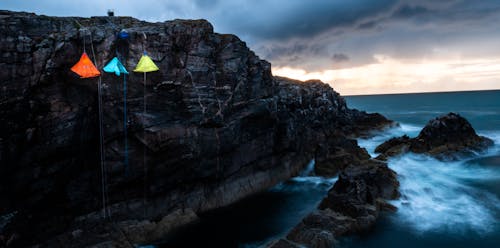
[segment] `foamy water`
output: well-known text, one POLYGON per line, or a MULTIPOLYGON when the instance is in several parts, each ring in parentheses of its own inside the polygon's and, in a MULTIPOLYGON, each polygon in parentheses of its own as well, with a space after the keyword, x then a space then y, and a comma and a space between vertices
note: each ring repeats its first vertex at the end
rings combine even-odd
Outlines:
MULTIPOLYGON (((406 154, 389 160, 389 167, 397 172, 400 183, 401 198, 391 203, 398 207, 396 214, 390 216, 390 220, 397 225, 412 230, 415 234, 422 235, 428 232, 449 233, 461 233, 474 232, 479 235, 486 235, 499 230, 500 200, 494 192, 490 192, 481 186, 489 182, 500 182, 500 165, 492 165, 476 162, 481 160, 474 159, 451 162, 440 161, 425 155, 406 154)), ((389 138, 406 134, 414 138, 422 127, 405 124, 379 134, 372 138, 359 140, 360 146, 365 147, 372 156, 376 155, 374 151, 375 147, 389 138)), ((495 146, 486 153, 477 157, 483 157, 498 156, 500 149, 500 132, 489 132, 479 133, 495 140, 495 146)))

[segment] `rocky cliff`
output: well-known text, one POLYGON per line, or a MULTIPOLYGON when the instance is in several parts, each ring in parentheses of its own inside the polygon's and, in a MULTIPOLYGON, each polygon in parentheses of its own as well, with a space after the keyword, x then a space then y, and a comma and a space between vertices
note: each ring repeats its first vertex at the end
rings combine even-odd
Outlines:
MULTIPOLYGON (((155 23, 149 23, 126 17, 58 18, 16 12, 0 11, 0 172, 0 216, 9 216, 0 227, 0 236, 19 246, 41 242, 69 230, 72 237, 56 238, 55 246, 84 246, 92 243, 79 243, 90 225, 101 222, 103 202, 114 222, 137 220, 148 220, 165 226, 164 220, 181 213, 197 213, 229 204, 251 194, 265 189, 296 174, 312 159, 316 159, 318 166, 331 173, 348 165, 347 157, 354 159, 367 155, 351 137, 392 123, 381 116, 347 108, 345 100, 328 85, 318 81, 302 82, 272 76, 269 63, 260 59, 236 36, 214 33, 212 25, 205 20, 178 20, 155 23), (99 139, 98 78, 82 79, 69 70, 85 49, 99 69, 117 54, 130 72, 145 49, 160 68, 158 72, 148 73, 145 86, 143 74, 131 73, 127 78, 128 167, 124 162, 125 152, 123 121, 123 78, 110 74, 102 74, 104 173, 101 173, 99 139), (116 34, 125 28, 131 36, 126 40, 118 40, 116 34), (147 102, 145 115, 143 101, 147 102), (103 185, 106 193, 103 200, 103 185)), ((94 242, 111 238, 99 237, 94 242)))

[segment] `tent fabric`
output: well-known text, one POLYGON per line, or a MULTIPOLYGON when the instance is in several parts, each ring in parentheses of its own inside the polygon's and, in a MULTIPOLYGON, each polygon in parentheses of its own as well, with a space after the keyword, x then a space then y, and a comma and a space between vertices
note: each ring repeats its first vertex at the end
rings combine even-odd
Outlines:
POLYGON ((128 32, 125 30, 121 30, 118 34, 118 38, 123 39, 128 39, 130 37, 128 32))
POLYGON ((134 68, 134 72, 149 72, 158 71, 159 69, 156 65, 151 59, 148 55, 144 54, 139 61, 135 69, 134 68))
POLYGON ((111 73, 115 73, 115 75, 119 76, 123 73, 124 74, 128 74, 128 72, 121 62, 119 60, 117 57, 115 57, 102 69, 106 72, 111 73))
POLYGON ((70 69, 77 74, 82 78, 90 78, 100 76, 100 72, 99 71, 92 62, 86 53, 84 52, 81 57, 79 61, 70 69))

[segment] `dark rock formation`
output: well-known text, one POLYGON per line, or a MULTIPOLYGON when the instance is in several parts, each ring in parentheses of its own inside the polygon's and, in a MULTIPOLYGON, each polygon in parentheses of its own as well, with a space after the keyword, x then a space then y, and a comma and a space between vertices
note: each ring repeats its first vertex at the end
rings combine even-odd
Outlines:
POLYGON ((441 116, 429 121, 425 127, 421 131, 418 136, 414 138, 410 138, 406 135, 401 137, 392 138, 378 146, 375 151, 382 154, 377 158, 382 160, 408 151, 416 153, 425 153, 440 159, 454 159, 461 156, 469 155, 474 152, 480 152, 493 145, 493 140, 482 136, 478 136, 475 131, 467 120, 459 115, 454 113, 441 116))
MULTIPOLYGON (((310 247, 333 247, 335 243, 335 238, 350 234, 364 232, 372 228, 376 221, 381 210, 390 211, 395 211, 395 207, 386 202, 387 199, 397 199, 399 196, 399 183, 396 177, 396 173, 387 167, 387 164, 373 160, 366 160, 357 165, 351 165, 342 170, 337 181, 329 192, 327 197, 323 200, 317 210, 305 217, 286 237, 289 241, 310 247)), ((276 244, 271 244, 271 247, 280 247, 276 244)))
POLYGON ((15 217, 0 231, 4 237, 18 237, 17 246, 23 246, 43 241, 55 246, 80 246, 82 239, 119 246, 113 239, 132 227, 102 223, 102 199, 97 89, 98 78, 81 79, 69 70, 85 48, 99 68, 117 54, 130 72, 145 48, 161 70, 147 75, 147 84, 143 85, 143 74, 131 73, 128 78, 128 120, 129 166, 124 166, 123 78, 110 74, 103 74, 104 171, 107 211, 115 223, 127 223, 153 237, 158 237, 155 226, 162 226, 164 216, 178 216, 180 224, 193 218, 175 215, 180 209, 197 213, 229 204, 251 194, 267 188, 296 174, 314 157, 325 167, 330 164, 329 175, 348 163, 336 161, 351 154, 355 159, 366 157, 366 153, 349 137, 365 133, 374 128, 379 128, 392 123, 379 115, 348 109, 344 99, 328 85, 317 81, 301 82, 272 76, 269 63, 259 59, 237 36, 214 33, 211 24, 203 20, 177 20, 158 23, 149 23, 126 17, 58 18, 0 10, 0 171, 0 216, 18 211, 15 217), (130 34, 129 40, 116 40, 116 34, 125 27, 130 34), (147 101, 147 115, 143 114, 143 96, 147 101), (93 232, 95 226, 102 226, 106 230, 93 232), (106 237, 98 234, 107 231, 112 233, 106 237))

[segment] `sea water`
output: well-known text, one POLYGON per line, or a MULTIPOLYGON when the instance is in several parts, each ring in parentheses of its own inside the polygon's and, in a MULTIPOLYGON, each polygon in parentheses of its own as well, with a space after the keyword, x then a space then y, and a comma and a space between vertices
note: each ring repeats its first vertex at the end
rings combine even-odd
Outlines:
POLYGON ((265 246, 268 242, 283 236, 307 215, 314 210, 338 178, 324 178, 313 175, 314 161, 312 159, 300 175, 279 184, 267 191, 256 194, 227 207, 200 215, 200 221, 171 236, 160 242, 159 247, 174 247, 178 248, 185 247, 240 247, 249 248, 265 246))
MULTIPOLYGON (((474 92, 435 93, 367 96, 350 96, 346 98, 349 107, 374 112, 378 112, 399 123, 398 127, 378 133, 372 138, 358 140, 360 146, 364 147, 375 157, 374 150, 377 145, 392 137, 406 134, 414 138, 429 120, 449 112, 456 112, 468 119, 479 134, 492 138, 495 142, 495 146, 483 154, 478 154, 472 158, 451 162, 443 162, 424 155, 408 154, 389 160, 389 167, 396 171, 400 182, 401 199, 390 202, 399 208, 397 212, 383 214, 372 231, 361 235, 356 235, 339 239, 338 247, 500 247, 500 91, 480 91, 474 92)), ((337 178, 324 178, 313 176, 312 171, 315 161, 311 162, 302 174, 267 191, 250 197, 228 207, 201 216, 201 221, 162 243, 159 247, 261 247, 271 240, 282 237, 304 217, 316 208, 337 178)))
POLYGON ((373 156, 375 147, 388 138, 405 134, 415 138, 428 120, 450 112, 456 112, 469 120, 478 133, 494 140, 495 146, 484 153, 476 154, 474 157, 457 161, 443 162, 424 155, 408 154, 389 160, 389 167, 397 172, 400 183, 401 199, 392 202, 398 209, 397 213, 384 214, 372 233, 340 239, 340 247, 472 247, 500 247, 500 91, 479 91, 475 92, 464 92, 388 95, 346 97, 349 107, 361 109, 371 112, 378 112, 393 120, 399 122, 400 126, 380 133, 369 139, 359 139, 359 145, 365 147, 373 156))

